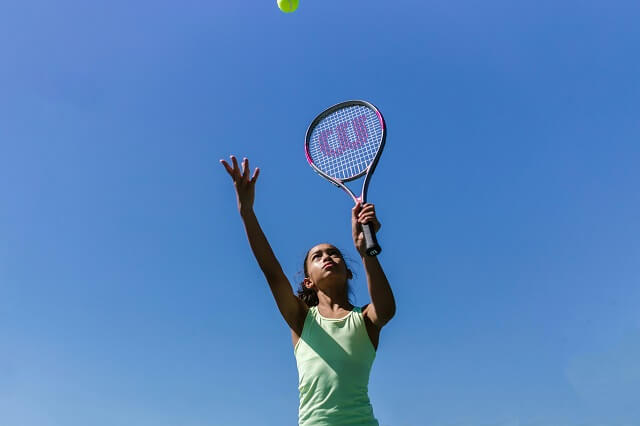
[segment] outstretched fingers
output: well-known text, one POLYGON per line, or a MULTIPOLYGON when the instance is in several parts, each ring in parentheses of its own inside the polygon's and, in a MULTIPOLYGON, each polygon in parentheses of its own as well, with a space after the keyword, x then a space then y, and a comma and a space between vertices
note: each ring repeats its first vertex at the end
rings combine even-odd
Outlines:
POLYGON ((232 161, 233 164, 234 178, 236 178, 240 175, 240 171, 239 167, 238 162, 235 156, 231 155, 230 157, 232 161))
POLYGON ((226 161, 222 159, 221 158, 220 162, 225 168, 227 172, 234 181, 236 181, 240 175, 240 173, 237 160, 232 154, 230 157, 231 161, 231 165, 226 161))
POLYGON ((251 183, 255 184, 255 183, 257 180, 258 176, 260 172, 260 169, 258 168, 256 168, 251 179, 251 183))
POLYGON ((235 189, 238 206, 240 213, 252 211, 255 197, 255 184, 259 171, 257 167, 252 178, 249 178, 250 174, 250 170, 249 161, 246 157, 242 159, 241 168, 236 157, 232 155, 230 157, 230 163, 224 160, 220 160, 228 174, 232 177, 233 185, 235 189))
POLYGON ((249 181, 249 177, 250 171, 249 162, 248 158, 244 158, 242 164, 242 177, 245 182, 247 182, 249 181))
POLYGON ((232 165, 223 159, 220 160, 220 162, 224 167, 227 172, 234 181, 235 181, 241 176, 240 171, 237 160, 235 156, 231 155, 230 157, 232 165))
POLYGON ((244 158, 241 164, 239 164, 237 158, 233 155, 230 156, 231 164, 223 159, 220 160, 220 162, 224 167, 227 172, 233 180, 237 183, 255 183, 257 179, 260 172, 260 168, 256 168, 254 172, 252 177, 250 179, 251 171, 248 158, 244 158))
POLYGON ((234 178, 233 169, 225 160, 221 159, 220 162, 224 167, 227 172, 233 179, 233 176, 234 178))

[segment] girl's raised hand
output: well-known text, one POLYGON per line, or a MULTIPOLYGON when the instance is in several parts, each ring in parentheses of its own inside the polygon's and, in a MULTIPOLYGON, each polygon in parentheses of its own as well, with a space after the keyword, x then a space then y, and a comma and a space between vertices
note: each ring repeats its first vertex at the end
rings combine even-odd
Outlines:
POLYGON ((232 155, 230 155, 232 166, 224 160, 219 160, 233 180, 237 198, 238 209, 241 214, 252 210, 255 197, 255 184, 259 175, 260 169, 256 168, 251 178, 249 178, 250 170, 248 158, 244 158, 242 164, 242 171, 239 166, 236 157, 232 155))
POLYGON ((362 256, 366 256, 366 243, 362 229, 362 224, 369 222, 373 223, 373 229, 375 233, 380 229, 381 225, 376 216, 375 211, 375 205, 368 203, 363 204, 359 202, 352 208, 352 231, 355 247, 362 256))

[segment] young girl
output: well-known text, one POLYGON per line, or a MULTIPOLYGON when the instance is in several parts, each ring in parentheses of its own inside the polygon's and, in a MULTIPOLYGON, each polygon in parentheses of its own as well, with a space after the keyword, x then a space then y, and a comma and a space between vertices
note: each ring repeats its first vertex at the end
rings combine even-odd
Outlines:
POLYGON ((369 375, 378 344, 380 330, 395 314, 395 303, 392 291, 377 257, 370 257, 365 254, 365 242, 360 224, 372 222, 376 233, 380 226, 372 204, 357 204, 352 211, 352 229, 354 244, 361 257, 366 274, 371 303, 359 308, 352 305, 348 299, 348 280, 353 277, 340 251, 331 244, 319 244, 310 249, 305 258, 303 266, 305 276, 296 297, 290 284, 261 229, 253 209, 256 181, 260 172, 257 167, 251 177, 248 159, 244 159, 240 168, 235 157, 231 156, 232 165, 223 160, 221 162, 233 180, 240 214, 254 255, 267 280, 280 312, 290 328, 299 375, 299 389, 300 395, 299 426, 377 426, 368 395, 369 375))

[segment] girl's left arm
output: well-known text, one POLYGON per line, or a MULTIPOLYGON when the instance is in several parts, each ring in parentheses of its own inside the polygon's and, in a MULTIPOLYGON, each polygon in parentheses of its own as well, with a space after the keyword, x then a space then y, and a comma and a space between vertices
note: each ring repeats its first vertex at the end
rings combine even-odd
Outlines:
POLYGON ((379 328, 383 327, 394 316, 396 308, 394 296, 392 290, 382 267, 377 257, 366 255, 366 246, 364 236, 362 230, 362 224, 369 222, 373 223, 374 231, 377 232, 381 226, 375 214, 375 208, 373 204, 362 204, 358 203, 352 210, 352 228, 354 243, 361 256, 366 275, 369 293, 371 298, 371 303, 367 308, 364 314, 379 328))

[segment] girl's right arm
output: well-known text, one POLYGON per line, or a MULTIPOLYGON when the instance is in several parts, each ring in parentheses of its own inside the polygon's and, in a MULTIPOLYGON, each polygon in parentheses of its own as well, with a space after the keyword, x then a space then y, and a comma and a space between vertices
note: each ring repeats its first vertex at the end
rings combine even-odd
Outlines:
POLYGON ((253 204, 255 197, 255 185, 259 172, 259 168, 255 169, 253 176, 249 178, 250 169, 248 159, 242 161, 242 172, 235 157, 231 156, 232 166, 222 159, 221 162, 233 180, 237 199, 238 207, 252 251, 269 285, 280 312, 292 330, 300 335, 308 308, 302 300, 295 296, 289 281, 284 273, 280 264, 274 254, 260 226, 253 209, 253 204))

